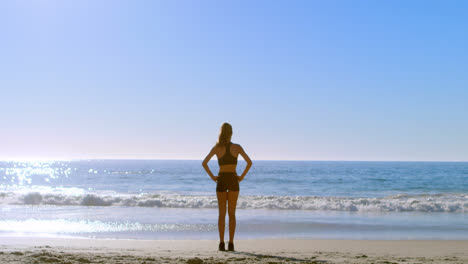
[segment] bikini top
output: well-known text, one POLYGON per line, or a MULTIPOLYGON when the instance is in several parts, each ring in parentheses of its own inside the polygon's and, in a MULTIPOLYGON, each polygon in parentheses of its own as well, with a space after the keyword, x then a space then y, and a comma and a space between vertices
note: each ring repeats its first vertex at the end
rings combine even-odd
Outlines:
POLYGON ((225 144, 225 153, 222 157, 218 159, 218 163, 220 166, 223 165, 236 165, 237 163, 237 157, 235 157, 231 154, 230 149, 230 147, 231 143, 227 143, 229 144, 225 144))

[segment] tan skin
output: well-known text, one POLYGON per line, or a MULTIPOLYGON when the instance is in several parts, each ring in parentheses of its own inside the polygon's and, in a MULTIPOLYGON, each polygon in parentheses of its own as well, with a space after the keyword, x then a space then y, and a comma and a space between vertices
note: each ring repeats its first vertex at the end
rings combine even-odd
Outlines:
MULTIPOLYGON (((218 230, 219 230, 220 242, 224 242, 225 225, 226 207, 229 215, 229 242, 233 243, 236 224, 236 219, 235 215, 236 205, 239 193, 239 191, 228 191, 226 192, 217 192, 218 205, 219 209, 218 230), (227 202, 228 206, 225 206, 227 202)), ((226 150, 224 146, 215 146, 205 158, 202 164, 208 174, 213 181, 217 182, 219 176, 214 176, 209 167, 208 168, 208 163, 215 154, 218 159, 224 156, 226 150)), ((230 151, 234 157, 241 155, 247 164, 241 176, 237 176, 240 183, 243 180, 252 165, 252 162, 239 144, 231 144, 230 151)), ((237 174, 236 169, 236 165, 229 164, 229 165, 220 165, 219 173, 224 172, 232 172, 237 174)))

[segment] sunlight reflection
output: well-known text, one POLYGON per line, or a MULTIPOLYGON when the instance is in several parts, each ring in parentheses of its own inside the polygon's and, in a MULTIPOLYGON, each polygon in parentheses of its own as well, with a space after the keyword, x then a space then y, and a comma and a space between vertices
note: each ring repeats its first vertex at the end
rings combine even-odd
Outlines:
POLYGON ((70 234, 77 233, 117 232, 134 231, 166 232, 171 231, 211 231, 216 229, 215 225, 211 224, 144 224, 136 222, 107 222, 87 220, 67 220, 63 219, 47 220, 27 219, 29 220, 0 220, 0 232, 16 232, 39 233, 66 233, 70 234))
POLYGON ((37 180, 42 180, 47 182, 58 179, 61 177, 69 177, 72 171, 65 162, 57 161, 47 161, 34 160, 30 161, 9 161, 7 164, 10 166, 0 169, 0 173, 3 174, 3 179, 10 182, 11 184, 24 185, 31 185, 33 182, 33 178, 37 180))

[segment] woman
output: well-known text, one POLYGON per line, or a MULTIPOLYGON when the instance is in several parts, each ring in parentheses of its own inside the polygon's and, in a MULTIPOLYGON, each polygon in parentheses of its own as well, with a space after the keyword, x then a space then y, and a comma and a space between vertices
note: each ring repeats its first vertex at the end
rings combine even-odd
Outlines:
POLYGON ((225 122, 221 127, 218 141, 204 160, 202 164, 204 168, 213 181, 217 182, 217 186, 216 188, 219 211, 218 227, 220 239, 219 250, 224 252, 225 248, 224 239, 226 207, 226 203, 228 204, 229 226, 229 238, 228 251, 234 251, 234 246, 233 242, 236 224, 236 220, 235 215, 236 205, 239 193, 239 182, 242 181, 249 170, 252 164, 250 159, 239 144, 235 144, 231 143, 232 131, 232 126, 225 122), (208 167, 208 161, 216 154, 218 159, 219 169, 219 175, 215 177, 208 167), (247 164, 247 165, 241 176, 238 176, 236 172, 237 159, 239 154, 243 157, 247 164))

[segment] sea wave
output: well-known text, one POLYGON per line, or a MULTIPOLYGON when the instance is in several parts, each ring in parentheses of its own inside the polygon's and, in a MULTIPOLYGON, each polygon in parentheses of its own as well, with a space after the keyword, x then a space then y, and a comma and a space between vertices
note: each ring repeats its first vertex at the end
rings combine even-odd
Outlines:
MULTIPOLYGON (((245 209, 303 210, 340 211, 379 212, 437 212, 464 213, 468 212, 468 194, 459 194, 450 193, 448 194, 429 194, 415 195, 401 194, 383 197, 366 198, 362 197, 330 197, 308 196, 240 196, 236 208, 245 209)), ((137 194, 101 193, 97 192, 77 194, 49 193, 43 193, 36 191, 29 192, 0 192, 0 204, 21 205, 46 205, 69 206, 129 206, 171 208, 218 208, 216 196, 200 195, 156 194, 137 194)))

